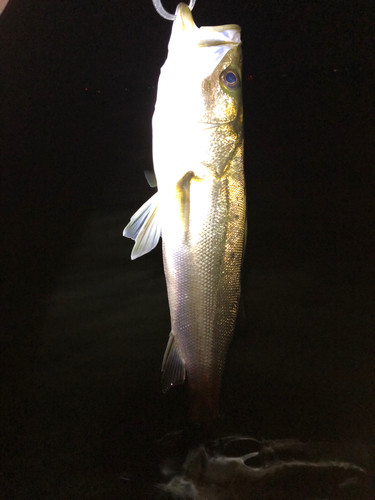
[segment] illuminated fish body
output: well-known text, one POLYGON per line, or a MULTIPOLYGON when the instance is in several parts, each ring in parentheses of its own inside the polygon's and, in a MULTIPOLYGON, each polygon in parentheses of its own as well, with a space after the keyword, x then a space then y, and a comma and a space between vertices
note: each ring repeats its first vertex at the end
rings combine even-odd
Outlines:
POLYGON ((171 331, 162 366, 162 385, 164 390, 187 379, 191 401, 192 416, 196 419, 218 417, 220 385, 227 352, 234 330, 240 293, 240 274, 244 243, 246 208, 243 162, 243 126, 241 80, 241 50, 240 27, 236 25, 197 28, 187 5, 180 3, 177 8, 170 41, 167 60, 161 70, 153 123, 153 156, 158 192, 137 211, 124 231, 124 235, 136 239, 131 258, 137 258, 154 248, 162 235, 163 257, 171 319, 171 331))

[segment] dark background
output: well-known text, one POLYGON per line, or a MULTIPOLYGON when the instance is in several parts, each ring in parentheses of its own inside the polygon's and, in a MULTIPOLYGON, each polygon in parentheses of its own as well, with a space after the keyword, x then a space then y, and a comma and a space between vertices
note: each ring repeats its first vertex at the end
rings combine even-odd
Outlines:
MULTIPOLYGON (((0 18, 0 121, 2 261, 1 318, 1 499, 78 499, 153 498, 162 458, 158 439, 187 425, 184 388, 162 395, 160 387, 160 365, 169 332, 169 317, 160 249, 134 262, 130 261, 132 242, 120 236, 131 215, 152 193, 142 173, 151 167, 151 122, 159 70, 165 59, 171 24, 158 16, 150 1, 88 0, 11 0, 0 18)), ((194 12, 196 25, 241 24, 244 56, 244 96, 249 233, 243 277, 247 330, 236 335, 230 351, 223 386, 223 417, 212 434, 243 433, 266 438, 291 438, 361 443, 374 455, 374 164, 373 78, 375 69, 373 3, 364 1, 250 1, 198 0, 194 12)), ((172 12, 177 4, 170 0, 163 5, 172 12)))

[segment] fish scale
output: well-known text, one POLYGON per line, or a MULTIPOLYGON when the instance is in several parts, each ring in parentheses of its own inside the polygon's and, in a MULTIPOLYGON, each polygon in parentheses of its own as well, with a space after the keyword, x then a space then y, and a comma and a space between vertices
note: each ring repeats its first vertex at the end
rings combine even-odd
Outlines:
POLYGON ((161 71, 153 121, 153 156, 158 192, 137 211, 124 231, 124 235, 136 239, 131 258, 136 258, 153 249, 162 235, 163 243, 163 258, 171 320, 171 331, 162 366, 162 386, 164 391, 187 380, 192 418, 199 420, 218 417, 220 387, 227 351, 233 334, 240 294, 240 276, 244 242, 246 215, 245 187, 243 169, 243 137, 241 81, 241 52, 240 29, 237 25, 197 28, 187 5, 179 4, 172 30, 167 59, 161 71))

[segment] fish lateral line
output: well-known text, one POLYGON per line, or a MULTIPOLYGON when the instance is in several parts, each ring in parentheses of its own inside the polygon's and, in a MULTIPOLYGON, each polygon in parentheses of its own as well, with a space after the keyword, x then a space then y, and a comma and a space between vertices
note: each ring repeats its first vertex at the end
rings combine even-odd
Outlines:
POLYGON ((207 128, 207 129, 210 128, 219 127, 223 125, 227 125, 232 123, 236 121, 236 117, 235 119, 231 120, 216 122, 206 122, 200 121, 196 122, 196 123, 209 126, 207 128))

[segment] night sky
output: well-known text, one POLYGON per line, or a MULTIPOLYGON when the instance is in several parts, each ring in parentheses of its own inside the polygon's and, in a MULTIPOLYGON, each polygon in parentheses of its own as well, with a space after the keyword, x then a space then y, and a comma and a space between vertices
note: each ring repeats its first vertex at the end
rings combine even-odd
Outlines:
MULTIPOLYGON (((159 17, 148 1, 131 2, 105 1, 48 2, 36 1, 25 2, 11 0, 1 18, 1 66, 7 84, 19 85, 34 82, 35 88, 30 89, 49 87, 62 89, 87 84, 94 85, 100 83, 111 88, 155 84, 159 69, 165 58, 169 33, 168 22, 159 17)), ((244 64, 245 72, 287 72, 299 68, 319 69, 350 65, 373 66, 373 30, 371 2, 359 1, 302 2, 284 1, 227 2, 220 0, 214 2, 198 2, 194 9, 196 25, 237 23, 243 26, 244 64)), ((171 1, 165 3, 166 8, 173 12, 175 3, 171 1)))
MULTIPOLYGON (((0 426, 1 442, 0 500, 152 498, 160 462, 156 443, 162 435, 183 428, 184 392, 161 395, 159 372, 170 324, 159 248, 137 262, 130 262, 131 242, 120 236, 131 215, 152 194, 142 172, 152 168, 151 123, 159 71, 165 59, 172 24, 158 16, 150 0, 11 0, 0 17, 0 151, 2 239, 2 293, 0 372, 1 387, 0 426), (126 468, 136 485, 115 482, 126 468), (142 466, 146 447, 149 451, 146 474, 142 466), (150 482, 146 495, 137 478, 150 482)), ((248 335, 236 339, 228 360, 228 377, 224 385, 223 407, 228 419, 225 430, 272 438, 296 437, 309 441, 336 440, 361 442, 374 454, 374 370, 373 357, 375 172, 374 167, 374 96, 375 48, 374 3, 366 0, 299 1, 291 0, 197 0, 193 13, 197 26, 236 23, 242 26, 245 130, 249 233, 244 270, 244 292, 248 335)), ((177 3, 165 0, 162 4, 172 13, 177 3)))

